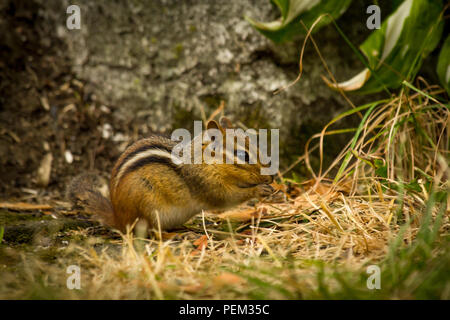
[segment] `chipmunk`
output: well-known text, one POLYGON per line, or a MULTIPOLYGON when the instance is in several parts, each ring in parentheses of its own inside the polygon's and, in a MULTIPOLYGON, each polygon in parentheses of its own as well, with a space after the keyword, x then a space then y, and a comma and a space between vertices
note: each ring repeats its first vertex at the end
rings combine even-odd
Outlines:
MULTIPOLYGON (((270 195, 274 189, 269 185, 273 180, 273 175, 261 175, 262 164, 258 161, 250 165, 249 156, 255 157, 258 149, 246 142, 244 149, 239 150, 239 146, 235 146, 234 158, 244 154, 245 164, 216 163, 208 164, 203 161, 199 164, 175 163, 172 152, 177 142, 161 136, 154 136, 139 140, 127 148, 119 158, 113 168, 109 186, 110 192, 109 199, 101 194, 95 187, 95 175, 83 174, 75 178, 69 186, 67 194, 72 203, 79 205, 88 213, 94 214, 100 222, 123 232, 138 219, 146 221, 148 229, 165 230, 179 227, 192 217, 203 210, 216 210, 229 208, 251 199, 270 195)), ((232 129, 232 123, 223 116, 219 122, 212 120, 207 123, 207 129, 218 129, 225 137, 225 129, 232 129)), ((213 141, 202 142, 202 152, 213 141)), ((223 141, 223 150, 225 150, 226 137, 223 141)))

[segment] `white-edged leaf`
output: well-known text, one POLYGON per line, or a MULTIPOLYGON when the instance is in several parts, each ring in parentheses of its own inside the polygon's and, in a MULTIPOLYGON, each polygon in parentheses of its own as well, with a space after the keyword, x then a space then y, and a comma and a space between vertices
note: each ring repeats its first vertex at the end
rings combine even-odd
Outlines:
POLYGON ((441 49, 438 61, 437 68, 437 72, 441 83, 446 90, 449 95, 450 95, 450 34, 446 39, 441 49))
POLYGON ((363 93, 371 93, 380 91, 386 88, 396 88, 400 86, 403 80, 413 78, 420 68, 422 61, 437 45, 441 36, 443 28, 442 12, 443 8, 442 1, 438 0, 405 0, 382 24, 380 29, 374 31, 360 47, 367 60, 367 64, 372 71, 367 78, 363 76, 368 70, 358 73, 354 78, 338 84, 326 83, 334 89, 340 88, 346 91, 355 91, 363 93))
MULTIPOLYGON (((278 20, 270 22, 259 22, 254 20, 249 17, 245 17, 257 30, 275 42, 280 42, 290 40, 297 34, 304 34, 305 30, 300 21, 301 19, 305 25, 310 28, 316 19, 323 14, 327 13, 336 19, 344 13, 352 0, 273 0, 281 12, 281 16, 278 20)), ((314 33, 322 27, 331 22, 330 16, 326 16, 315 26, 314 33)))
MULTIPOLYGON (((352 91, 360 89, 366 82, 370 76, 370 70, 367 68, 361 72, 357 75, 351 79, 341 83, 339 83, 339 88, 343 89, 345 91, 352 91)), ((323 77, 323 79, 329 87, 337 87, 325 77, 323 77)))

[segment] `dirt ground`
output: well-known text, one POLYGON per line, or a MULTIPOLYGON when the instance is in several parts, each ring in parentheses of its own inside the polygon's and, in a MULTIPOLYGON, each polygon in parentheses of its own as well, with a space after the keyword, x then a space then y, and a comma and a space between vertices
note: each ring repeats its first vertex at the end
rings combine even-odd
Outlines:
POLYGON ((84 90, 84 83, 75 78, 71 72, 69 61, 64 55, 64 45, 58 38, 50 38, 53 33, 48 31, 53 27, 43 23, 37 15, 32 2, 18 1, 1 8, 1 29, 9 31, 4 33, 4 37, 0 44, 0 199, 25 198, 29 200, 37 200, 42 197, 62 198, 66 183, 70 178, 84 170, 95 170, 108 173, 112 166, 112 159, 116 159, 120 153, 119 148, 120 143, 112 141, 108 133, 108 126, 113 126, 127 133, 134 129, 126 123, 112 123, 111 110, 101 104, 92 93, 84 90), (39 168, 44 166, 50 169, 50 177, 48 181, 39 176, 39 168))
MULTIPOLYGON (((3 33, 0 43, 0 202, 23 202, 51 205, 53 210, 32 210, 22 207, 10 210, 0 209, 0 225, 5 226, 3 243, 27 251, 27 245, 59 244, 66 239, 63 232, 81 228, 90 228, 88 233, 100 235, 108 231, 99 227, 81 214, 74 216, 64 216, 57 213, 68 209, 67 204, 63 202, 67 183, 76 175, 89 170, 97 172, 106 178, 112 167, 113 163, 125 146, 123 141, 114 142, 108 132, 108 126, 113 126, 128 134, 133 128, 130 124, 114 122, 111 111, 96 100, 94 93, 85 91, 85 84, 73 76, 68 58, 64 55, 65 49, 64 44, 50 31, 53 26, 46 23, 36 14, 37 10, 32 1, 12 1, 0 7, 0 29, 9 31, 3 33)), ((2 251, 0 260, 8 265, 17 261, 2 251)), ((44 250, 44 255, 48 255, 48 250, 44 250)))

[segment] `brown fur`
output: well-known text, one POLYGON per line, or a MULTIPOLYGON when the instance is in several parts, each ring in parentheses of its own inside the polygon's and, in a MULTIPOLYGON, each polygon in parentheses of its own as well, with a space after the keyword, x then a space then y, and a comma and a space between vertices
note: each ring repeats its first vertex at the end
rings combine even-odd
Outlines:
MULTIPOLYGON (((92 181, 86 177, 76 178, 68 194, 70 199, 74 202, 82 205, 87 212, 95 214, 105 223, 122 231, 126 231, 126 227, 132 225, 137 219, 146 221, 149 228, 171 229, 182 224, 194 215, 202 210, 227 208, 238 204, 255 197, 268 195, 271 191, 269 184, 273 180, 271 176, 264 176, 260 174, 261 164, 184 164, 177 166, 166 158, 153 155, 158 153, 170 152, 176 143, 169 139, 157 136, 152 137, 138 141, 126 149, 117 161, 113 169, 110 184, 110 201, 89 185, 92 181), (147 152, 152 155, 144 157, 142 152, 147 152)), ((221 121, 221 125, 214 121, 209 122, 207 128, 215 128, 224 132, 224 128, 230 127, 230 121, 221 121)))
POLYGON ((92 173, 85 173, 74 178, 68 187, 66 196, 76 207, 83 208, 85 212, 94 215, 94 218, 106 225, 113 227, 115 226, 113 207, 109 199, 103 195, 99 190, 100 184, 99 177, 92 173))

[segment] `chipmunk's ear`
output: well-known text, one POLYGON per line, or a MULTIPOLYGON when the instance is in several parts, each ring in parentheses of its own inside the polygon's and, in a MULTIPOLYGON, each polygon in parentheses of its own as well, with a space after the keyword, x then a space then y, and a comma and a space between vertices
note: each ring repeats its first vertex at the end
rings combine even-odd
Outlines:
POLYGON ((229 129, 233 128, 232 122, 227 117, 223 116, 222 116, 219 121, 221 126, 225 129, 229 129))
POLYGON ((220 130, 223 134, 224 130, 221 125, 220 127, 218 122, 214 120, 211 120, 207 122, 206 128, 207 130, 211 129, 215 129, 220 130))

